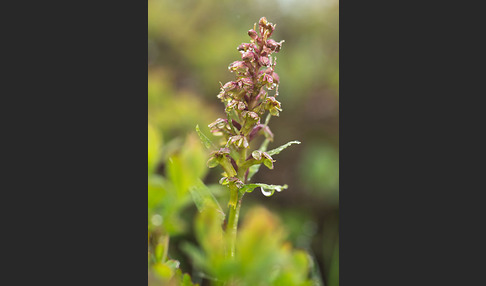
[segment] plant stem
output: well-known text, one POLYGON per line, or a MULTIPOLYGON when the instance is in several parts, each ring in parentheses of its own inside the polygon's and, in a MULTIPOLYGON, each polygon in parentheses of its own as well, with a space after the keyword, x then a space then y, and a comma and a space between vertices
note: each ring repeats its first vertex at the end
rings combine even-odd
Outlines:
POLYGON ((229 215, 227 227, 226 231, 228 242, 228 246, 227 253, 229 257, 234 258, 235 256, 237 230, 239 215, 243 194, 240 194, 238 188, 234 188, 230 190, 232 196, 237 196, 237 200, 235 206, 230 205, 229 215))

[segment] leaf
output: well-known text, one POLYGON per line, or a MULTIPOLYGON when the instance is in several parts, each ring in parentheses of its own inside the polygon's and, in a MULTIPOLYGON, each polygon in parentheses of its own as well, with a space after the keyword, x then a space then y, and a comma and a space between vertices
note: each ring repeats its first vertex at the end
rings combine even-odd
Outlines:
POLYGON ((161 242, 156 245, 155 250, 155 258, 157 263, 164 263, 167 257, 168 248, 169 244, 169 236, 162 236, 161 238, 161 242))
POLYGON ((223 221, 225 216, 224 212, 216 199, 210 191, 208 187, 200 180, 196 184, 189 189, 193 200, 199 212, 203 212, 206 208, 214 208, 221 214, 221 218, 223 221))
POLYGON ((194 285, 191 280, 191 277, 186 273, 183 275, 182 286, 192 286, 194 285))
POLYGON ((264 161, 264 165, 270 169, 273 169, 274 168, 273 163, 274 162, 270 159, 265 159, 264 161))
POLYGON ((185 253, 193 260, 194 264, 199 266, 202 267, 205 265, 207 265, 206 261, 206 257, 204 254, 204 252, 194 245, 186 241, 181 243, 181 250, 185 253))
POLYGON ((158 264, 154 264, 152 267, 154 271, 158 276, 164 280, 168 281, 174 274, 174 272, 170 267, 169 265, 160 263, 156 263, 158 264))
POLYGON ((278 154, 283 150, 290 146, 290 145, 295 144, 301 144, 301 142, 299 141, 291 141, 277 148, 271 150, 266 152, 270 155, 270 156, 278 154))
POLYGON ((181 263, 177 260, 176 260, 171 259, 164 263, 164 264, 168 266, 174 271, 179 268, 180 264, 181 263))
POLYGON ((214 145, 210 139, 200 131, 200 129, 198 125, 196 125, 196 131, 198 134, 200 139, 204 146, 208 149, 212 147, 214 148, 214 145))
POLYGON ((161 135, 150 125, 148 125, 148 176, 152 175, 158 164, 161 151, 161 135))
POLYGON ((289 187, 286 184, 282 186, 280 185, 269 185, 260 183, 256 183, 254 184, 248 184, 241 188, 240 190, 244 192, 252 192, 255 188, 260 187, 262 191, 262 193, 266 196, 271 196, 273 195, 275 191, 279 192, 284 189, 286 189, 289 187))

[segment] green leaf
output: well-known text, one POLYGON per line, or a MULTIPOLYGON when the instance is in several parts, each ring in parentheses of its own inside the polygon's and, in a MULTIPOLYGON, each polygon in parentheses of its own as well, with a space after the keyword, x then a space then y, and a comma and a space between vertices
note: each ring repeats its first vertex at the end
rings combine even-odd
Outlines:
POLYGON ((301 144, 301 142, 299 141, 291 141, 277 148, 271 150, 266 152, 270 155, 270 156, 278 154, 283 150, 290 146, 290 145, 295 144, 301 144))
POLYGON ((262 191, 262 193, 266 196, 271 196, 273 195, 275 191, 279 192, 284 189, 286 189, 289 187, 286 184, 282 186, 280 185, 269 185, 260 183, 256 183, 254 184, 248 184, 241 188, 240 191, 247 192, 252 192, 255 188, 260 187, 262 191))
POLYGON ((163 255, 165 251, 165 249, 164 244, 160 243, 156 246, 155 251, 155 257, 157 262, 163 262, 163 255))
POLYGON ((160 263, 156 263, 158 264, 154 264, 152 267, 154 271, 158 276, 164 280, 168 281, 174 274, 174 272, 169 265, 160 263))
POLYGON ((160 157, 161 149, 161 135, 150 125, 148 125, 148 173, 149 177, 153 173, 157 166, 160 157))
POLYGON ((219 161, 219 159, 213 156, 214 157, 212 157, 208 160, 206 164, 208 167, 209 168, 214 168, 218 166, 219 164, 220 159, 219 161))
POLYGON ((164 263, 164 264, 168 266, 174 271, 179 268, 180 262, 177 260, 176 260, 171 259, 164 263))
POLYGON ((157 263, 164 263, 167 257, 168 248, 169 244, 169 236, 162 236, 161 238, 161 242, 156 245, 155 250, 155 258, 157 263))
POLYGON ((265 159, 264 161, 264 165, 270 169, 273 169, 274 168, 273 163, 273 161, 269 159, 265 159))
POLYGON ((214 149, 214 145, 210 139, 200 131, 200 129, 198 125, 196 125, 196 131, 198 134, 201 141, 205 147, 209 149, 209 148, 213 147, 214 149))
POLYGON ((200 267, 207 265, 206 260, 207 259, 205 255, 204 256, 204 252, 194 245, 186 241, 185 241, 181 243, 181 250, 189 256, 194 262, 194 264, 200 267))
POLYGON ((208 208, 213 208, 217 210, 217 212, 221 214, 221 219, 224 220, 225 215, 223 210, 216 199, 211 192, 207 186, 200 180, 196 184, 189 189, 190 193, 195 204, 199 212, 202 212, 208 208))
POLYGON ((186 273, 183 275, 182 286, 192 286, 194 285, 191 280, 190 276, 186 273))

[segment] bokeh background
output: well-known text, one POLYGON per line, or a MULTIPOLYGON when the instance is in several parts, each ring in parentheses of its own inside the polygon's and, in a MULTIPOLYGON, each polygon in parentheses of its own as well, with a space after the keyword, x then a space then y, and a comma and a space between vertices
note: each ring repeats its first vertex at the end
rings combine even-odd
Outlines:
MULTIPOLYGON (((216 97, 220 88, 219 82, 224 83, 234 78, 227 68, 230 63, 241 58, 236 48, 239 44, 250 41, 247 32, 263 16, 277 25, 273 37, 276 41, 285 40, 282 50, 277 54, 276 72, 280 75, 279 97, 283 110, 278 117, 272 118, 269 125, 276 139, 268 147, 272 149, 293 140, 299 140, 303 144, 291 146, 275 157, 275 170, 261 168, 252 181, 271 184, 288 184, 290 188, 267 198, 257 190, 243 198, 242 217, 251 206, 261 205, 279 216, 288 233, 288 239, 294 247, 306 250, 312 255, 318 265, 318 271, 325 285, 338 285, 339 261, 338 243, 339 201, 339 29, 339 0, 268 0, 264 1, 178 0, 148 0, 148 122, 160 136, 166 150, 182 146, 198 124, 205 134, 210 134, 207 125, 223 115, 224 106, 216 97)), ((177 250, 178 241, 194 239, 190 226, 185 231, 171 239, 171 255, 180 260, 183 267, 190 270, 191 264, 183 252, 177 250)), ((217 183, 221 170, 217 168, 209 171, 203 182, 210 184, 217 183)), ((211 188, 226 211, 227 198, 224 189, 211 188)), ((190 225, 197 210, 193 205, 185 210, 183 218, 190 225)), ((163 163, 158 170, 161 174, 165 171, 163 163)))

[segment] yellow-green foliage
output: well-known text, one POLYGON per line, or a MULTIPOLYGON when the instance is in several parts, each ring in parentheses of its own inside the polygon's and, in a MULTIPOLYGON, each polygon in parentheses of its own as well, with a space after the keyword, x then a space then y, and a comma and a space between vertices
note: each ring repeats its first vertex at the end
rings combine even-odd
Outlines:
POLYGON ((236 255, 234 259, 225 254, 225 237, 221 225, 221 219, 216 209, 207 209, 199 214, 195 223, 196 238, 201 246, 201 250, 189 244, 184 245, 184 249, 188 252, 195 263, 212 281, 213 285, 218 285, 218 281, 231 281, 231 285, 247 286, 254 285, 312 285, 311 280, 308 279, 311 262, 306 252, 292 249, 291 245, 285 241, 286 233, 279 220, 267 210, 261 207, 255 207, 248 212, 240 228, 237 240, 236 255))

